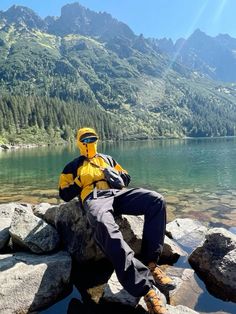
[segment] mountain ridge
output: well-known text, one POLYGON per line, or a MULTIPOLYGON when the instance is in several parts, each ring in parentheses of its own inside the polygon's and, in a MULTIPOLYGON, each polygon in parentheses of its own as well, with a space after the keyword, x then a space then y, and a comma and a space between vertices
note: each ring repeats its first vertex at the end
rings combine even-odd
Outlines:
MULTIPOLYGON (((63 22, 67 24, 62 34, 58 35, 58 27, 62 22, 61 18, 46 17, 43 24, 38 16, 30 9, 17 7, 0 14, 0 92, 5 98, 0 98, 0 112, 7 117, 5 121, 0 119, 0 132, 4 138, 19 138, 23 128, 36 128, 52 134, 52 130, 57 130, 63 138, 71 137, 74 129, 88 120, 92 107, 97 113, 91 123, 103 133, 103 138, 113 138, 120 139, 169 137, 234 135, 236 116, 236 84, 226 84, 208 79, 210 75, 193 70, 174 58, 169 58, 167 53, 162 53, 157 41, 146 39, 142 35, 136 36, 128 26, 114 19, 108 13, 96 13, 77 4, 64 6, 63 22), (68 118, 59 116, 56 106, 68 111, 68 118), (74 107, 83 113, 85 120, 73 116, 74 107), (74 18, 66 21, 65 17, 71 9, 74 13, 74 18), (12 16, 22 13, 14 19, 4 16, 6 12, 12 16), (20 100, 23 111, 28 112, 27 117, 20 113, 20 100), (42 103, 46 96, 48 106, 44 108, 42 103), (53 99, 53 107, 49 107, 49 99, 53 99), (50 119, 46 116, 45 111, 50 111, 50 119), (10 127, 5 123, 11 120, 10 127), (53 24, 58 26, 53 30, 53 24), (30 96, 32 101, 26 99, 30 96), (64 102, 68 102, 67 108, 64 102), (79 9, 76 13, 75 7, 79 9)), ((224 38, 224 45, 228 45, 229 38, 224 38)))

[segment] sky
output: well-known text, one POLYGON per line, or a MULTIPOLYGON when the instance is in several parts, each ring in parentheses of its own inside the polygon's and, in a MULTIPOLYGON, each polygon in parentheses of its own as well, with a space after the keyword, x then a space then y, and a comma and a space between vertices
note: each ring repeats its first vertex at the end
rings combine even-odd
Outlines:
MULTIPOLYGON (((179 38, 186 38, 192 34, 194 30, 198 28, 210 36, 216 36, 219 34, 228 34, 232 37, 236 38, 236 20, 235 16, 236 8, 236 0, 135 0, 79 0, 80 4, 92 10, 110 13, 115 18, 127 24, 137 35, 142 34, 146 37, 161 38, 165 37, 170 38, 175 41, 179 38)), ((61 7, 66 4, 77 2, 76 0, 71 1, 69 0, 0 0, 0 10, 4 11, 14 4, 26 6, 34 10, 40 16, 44 18, 49 15, 54 16, 60 16, 61 7)))

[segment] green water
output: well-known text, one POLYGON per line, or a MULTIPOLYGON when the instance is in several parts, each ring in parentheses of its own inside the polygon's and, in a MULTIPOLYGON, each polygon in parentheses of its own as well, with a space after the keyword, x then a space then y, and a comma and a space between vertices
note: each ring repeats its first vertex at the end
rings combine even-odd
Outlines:
MULTIPOLYGON (((236 153, 236 138, 220 138, 212 139, 165 140, 113 143, 100 144, 99 151, 112 155, 124 168, 128 170, 132 178, 131 187, 140 186, 149 188, 159 191, 165 196, 168 206, 168 219, 171 220, 176 217, 189 217, 196 218, 207 224, 214 226, 223 226, 236 233, 236 173, 235 169, 236 153)), ((22 149, 11 151, 0 151, 0 202, 6 202, 15 201, 35 203, 42 202, 59 203, 57 192, 58 177, 65 164, 79 155, 76 147, 43 147, 30 149, 22 149)), ((235 304, 224 302, 209 295, 202 282, 198 281, 204 291, 201 296, 196 307, 199 312, 216 312, 223 311, 231 314, 235 313, 235 304)), ((73 300, 81 298, 75 290, 71 295, 42 313, 49 314, 79 312, 80 306, 75 304, 72 306, 73 300)))
MULTIPOLYGON (((166 197, 168 204, 169 221, 175 217, 193 217, 212 224, 226 226, 234 231, 236 226, 236 173, 235 169, 236 153, 236 138, 218 138, 216 139, 197 139, 142 141, 136 142, 108 143, 99 145, 99 151, 112 155, 124 168, 128 170, 132 178, 131 187, 140 186, 160 191, 166 197)), ((0 152, 0 181, 1 187, 0 202, 6 202, 15 201, 35 203, 42 202, 59 203, 57 192, 58 177, 65 164, 78 155, 78 150, 74 147, 39 147, 41 148, 23 149, 0 152)))

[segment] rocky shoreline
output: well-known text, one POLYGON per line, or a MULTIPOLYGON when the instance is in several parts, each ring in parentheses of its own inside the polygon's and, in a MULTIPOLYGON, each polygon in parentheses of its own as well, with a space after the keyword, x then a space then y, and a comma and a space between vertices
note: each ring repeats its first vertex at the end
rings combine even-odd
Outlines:
MULTIPOLYGON (((71 202, 54 206, 44 203, 36 205, 12 203, 0 204, 0 314, 37 313, 53 304, 71 292, 73 284, 79 289, 83 303, 87 302, 86 296, 95 283, 88 282, 89 273, 93 273, 93 277, 108 277, 103 268, 95 265, 109 265, 103 254, 93 241, 92 232, 87 223, 79 202, 75 200, 71 202), (83 277, 86 278, 87 288, 83 282, 83 277)), ((165 296, 170 314, 191 313, 197 313, 194 308, 202 291, 196 280, 196 273, 201 278, 210 292, 216 297, 227 301, 236 302, 236 235, 223 228, 213 228, 209 229, 196 220, 186 219, 176 219, 168 223, 161 263, 166 272, 173 277, 177 284, 177 288, 165 296), (184 268, 172 266, 181 257, 187 258, 192 268, 184 268)), ((105 304, 111 308, 114 314, 121 305, 123 313, 147 313, 143 300, 138 300, 127 293, 120 285, 111 266, 105 267, 110 278, 100 280, 102 289, 96 293, 96 303, 100 305, 105 304)), ((140 254, 143 222, 143 217, 124 216, 115 218, 128 244, 132 247, 136 254, 140 254)), ((205 312, 209 313, 206 305, 205 312)))

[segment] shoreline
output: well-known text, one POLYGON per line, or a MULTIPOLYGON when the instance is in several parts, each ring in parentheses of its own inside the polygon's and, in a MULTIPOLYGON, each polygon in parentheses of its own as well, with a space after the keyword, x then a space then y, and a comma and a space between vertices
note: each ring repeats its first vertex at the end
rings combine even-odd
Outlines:
MULTIPOLYGON (((229 139, 236 138, 236 136, 226 136, 206 137, 189 137, 185 136, 187 137, 164 137, 144 138, 134 138, 124 139, 114 140, 110 139, 106 140, 100 140, 101 143, 110 143, 125 142, 152 141, 173 140, 204 140, 225 139, 229 139)), ((73 142, 69 141, 60 142, 48 143, 37 143, 39 144, 31 143, 24 143, 18 144, 4 143, 0 143, 0 151, 6 151, 19 149, 23 148, 35 148, 39 147, 58 146, 62 146, 69 145, 76 141, 76 139, 75 138, 73 142)))

